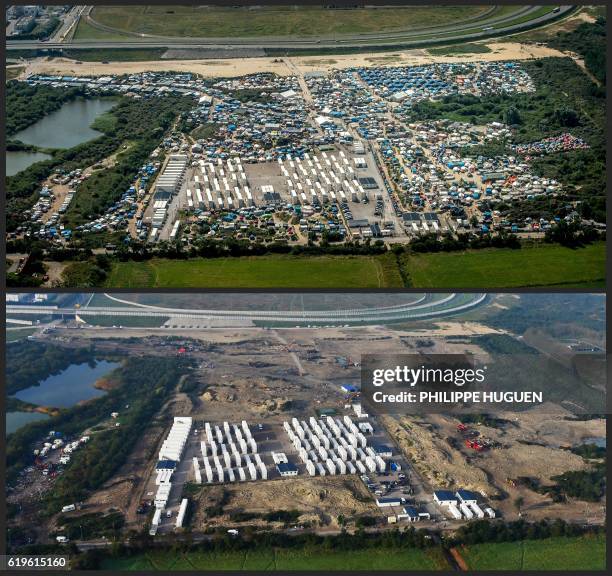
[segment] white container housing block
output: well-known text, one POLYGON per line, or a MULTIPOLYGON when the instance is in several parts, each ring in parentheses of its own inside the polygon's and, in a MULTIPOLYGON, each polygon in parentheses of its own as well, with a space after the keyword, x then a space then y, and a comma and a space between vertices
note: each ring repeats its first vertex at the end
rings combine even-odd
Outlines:
POLYGON ((344 462, 341 460, 337 460, 335 463, 339 474, 346 474, 347 470, 345 462, 344 462))
POLYGON ((326 475, 326 470, 322 463, 316 463, 316 466, 319 473, 319 475, 324 476, 326 475))
POLYGON ((379 456, 376 456, 375 461, 377 465, 378 472, 384 472, 386 469, 386 464, 383 459, 379 456))
POLYGON ((248 453, 248 449, 246 441, 244 439, 240 439, 239 442, 241 453, 245 455, 248 453))
POLYGON ((242 465, 241 456, 236 451, 234 454, 234 459, 237 467, 242 465))
POLYGON ((205 471, 206 475, 207 483, 210 483, 214 482, 214 478, 213 473, 211 468, 206 468, 205 471))
POLYGON ((242 420, 241 422, 241 426, 243 431, 246 436, 250 436, 251 434, 249 426, 245 420, 242 420))
POLYGON ((208 454, 208 449, 205 441, 201 441, 200 443, 201 451, 203 458, 207 456, 208 454))
POLYGON ((159 451, 158 460, 169 460, 180 461, 181 456, 192 426, 192 417, 175 417, 171 428, 159 451))
POLYGON ((218 465, 217 469, 217 473, 219 482, 223 483, 224 481, 224 472, 222 467, 218 465))
POLYGON ((307 461, 306 464, 306 468, 310 476, 314 476, 316 475, 316 471, 315 464, 311 461, 307 461))
POLYGON ((328 470, 331 475, 335 475, 336 473, 336 467, 334 463, 333 463, 331 459, 327 459, 325 462, 326 466, 328 470))
POLYGON ((346 464, 347 470, 349 474, 353 474, 357 473, 356 467, 355 466, 352 462, 348 461, 346 464))
POLYGON ((257 473, 255 465, 253 463, 249 462, 247 465, 247 466, 251 480, 256 480, 257 478, 257 473))
POLYGON ((189 499, 184 498, 181 502, 177 516, 176 523, 176 528, 181 528, 183 524, 184 518, 187 510, 188 500, 189 499))
POLYGON ((252 453, 257 453, 257 445, 254 439, 250 437, 249 442, 248 441, 252 453))
POLYGON ((195 480, 197 484, 201 484, 202 483, 202 479, 199 464, 197 457, 193 457, 193 464, 194 470, 195 480))
POLYGON ((259 464, 261 475, 262 479, 266 480, 268 476, 267 473, 267 469, 264 463, 260 461, 259 464))
POLYGON ((246 481, 246 475, 244 470, 242 467, 238 467, 237 470, 240 481, 246 481))
POLYGON ((235 482, 236 480, 236 478, 234 472, 232 468, 228 468, 227 470, 228 476, 230 482, 235 482))
POLYGON ((228 452, 224 452, 223 455, 224 460, 226 468, 230 469, 232 465, 231 460, 230 454, 228 452))
POLYGON ((447 506, 447 508, 451 515, 454 519, 459 520, 462 518, 462 515, 458 508, 453 504, 451 504, 447 506))
POLYGON ((157 508, 153 516, 152 521, 152 525, 157 527, 159 524, 161 517, 162 510, 161 508, 157 508))
POLYGON ((474 515, 472 511, 468 505, 464 503, 460 503, 460 508, 461 512, 465 515, 466 519, 471 520, 474 516, 474 515))
POLYGON ((218 452, 218 447, 217 443, 213 440, 212 439, 209 443, 211 452, 212 455, 216 455, 218 452))
POLYGON ((495 518, 496 516, 495 512, 492 508, 488 507, 486 509, 485 507, 485 512, 489 518, 495 518))
POLYGON ((472 510, 476 516, 480 519, 484 518, 485 514, 483 510, 478 506, 478 504, 471 502, 469 505, 472 510))
POLYGON ((367 470, 363 463, 359 460, 358 459, 355 463, 356 466, 358 470, 361 474, 365 474, 367 470))
POLYGON ((159 485, 159 486, 154 499, 154 504, 156 508, 161 509, 165 508, 168 500, 171 489, 171 483, 164 483, 159 485))

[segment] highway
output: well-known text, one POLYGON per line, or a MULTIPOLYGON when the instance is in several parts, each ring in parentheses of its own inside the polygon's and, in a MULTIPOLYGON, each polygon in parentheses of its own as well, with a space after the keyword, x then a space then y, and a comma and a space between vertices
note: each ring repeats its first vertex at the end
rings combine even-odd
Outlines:
POLYGON ((476 307, 484 302, 486 294, 479 293, 467 295, 454 294, 444 295, 437 299, 425 300, 393 306, 340 310, 267 311, 241 310, 213 310, 149 307, 134 304, 125 306, 99 306, 78 308, 74 307, 59 308, 55 306, 22 305, 6 304, 6 314, 9 319, 11 314, 28 315, 60 314, 77 315, 82 318, 105 316, 119 319, 123 317, 169 317, 175 320, 205 320, 209 319, 253 322, 292 323, 299 324, 310 323, 330 325, 373 324, 422 319, 458 313, 476 307))
MULTIPOLYGON (((508 16, 492 18, 453 26, 435 27, 403 32, 349 35, 333 38, 328 37, 312 38, 267 38, 263 37, 247 38, 186 38, 147 36, 143 34, 127 33, 125 41, 91 40, 70 40, 60 41, 52 40, 47 42, 10 40, 6 42, 7 50, 39 49, 88 48, 180 48, 185 49, 194 48, 227 49, 248 47, 261 49, 270 48, 282 49, 357 48, 372 49, 383 46, 419 47, 442 41, 448 42, 480 40, 515 33, 525 29, 544 24, 567 15, 574 10, 575 6, 561 6, 557 13, 551 12, 513 24, 518 19, 523 19, 539 10, 540 6, 529 6, 508 16), (129 36, 133 36, 135 40, 129 40, 129 36)), ((108 27, 102 27, 110 32, 115 30, 108 27)), ((103 26, 96 23, 96 27, 103 26)))

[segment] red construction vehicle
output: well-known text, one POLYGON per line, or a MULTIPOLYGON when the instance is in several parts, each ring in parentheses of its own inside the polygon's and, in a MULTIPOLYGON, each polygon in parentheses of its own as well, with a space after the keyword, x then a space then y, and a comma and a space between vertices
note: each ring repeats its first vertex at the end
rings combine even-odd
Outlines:
POLYGON ((467 431, 468 429, 469 428, 465 425, 461 423, 457 425, 457 430, 461 432, 467 431))
POLYGON ((477 440, 473 440, 469 438, 465 440, 465 445, 469 448, 473 449, 479 452, 484 450, 486 448, 477 440))

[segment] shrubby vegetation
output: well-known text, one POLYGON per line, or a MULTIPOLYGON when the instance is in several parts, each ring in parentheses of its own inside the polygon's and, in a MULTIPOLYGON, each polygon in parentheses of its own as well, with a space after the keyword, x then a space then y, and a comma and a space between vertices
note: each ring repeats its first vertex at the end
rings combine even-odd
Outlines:
POLYGON ((599 297, 591 294, 579 293, 568 294, 560 293, 550 294, 522 294, 520 298, 524 304, 502 309, 486 319, 487 325, 507 330, 517 334, 522 334, 527 330, 536 326, 542 327, 559 338, 575 336, 574 327, 578 326, 596 331, 602 335, 605 331, 605 301, 599 297), (572 310, 572 323, 568 325, 567 310, 572 310))
POLYGON ((591 444, 584 444, 580 446, 572 448, 571 451, 576 454, 581 456, 587 460, 604 458, 607 452, 606 447, 590 443, 591 444))
POLYGON ((72 515, 68 516, 63 515, 58 518, 57 523, 59 529, 58 534, 64 535, 70 540, 87 540, 104 537, 109 538, 116 538, 120 537, 122 529, 125 523, 124 515, 119 512, 111 512, 107 514, 95 513, 89 513, 76 516, 72 515))
MULTIPOLYGON (((496 235, 484 234, 480 236, 471 235, 466 233, 459 233, 456 237, 449 233, 444 234, 440 237, 433 233, 428 234, 412 239, 408 247, 410 251, 419 253, 430 252, 442 252, 463 251, 469 249, 494 248, 504 248, 521 249, 521 243, 516 235, 502 232, 496 235)), ((401 245, 395 245, 393 249, 400 250, 401 245)))
MULTIPOLYGON (((427 549, 434 546, 433 540, 428 538, 429 532, 425 530, 416 530, 412 526, 401 533, 398 529, 379 533, 368 533, 359 529, 354 535, 343 531, 340 535, 320 536, 313 533, 294 535, 278 532, 252 533, 248 539, 231 537, 223 527, 209 540, 194 544, 188 541, 176 542, 171 549, 175 552, 179 549, 184 551, 221 553, 226 552, 268 549, 273 548, 306 550, 311 552, 342 550, 342 551, 376 549, 400 550, 413 549, 427 549)), ((139 554, 151 547, 151 542, 148 534, 144 533, 132 537, 130 546, 120 546, 115 551, 115 555, 124 557, 139 554)), ((92 550, 84 554, 77 559, 73 569, 97 569, 108 553, 102 550, 92 550)))
POLYGON ((555 485, 542 487, 541 491, 552 496, 554 501, 564 501, 567 497, 571 497, 586 501, 595 502, 599 501, 604 496, 606 489, 606 466, 605 462, 594 463, 592 468, 587 470, 569 471, 559 475, 550 478, 555 482, 555 485))
POLYGON ((495 354, 537 354, 537 351, 520 340, 506 334, 487 334, 471 338, 471 341, 487 352, 495 354))
POLYGON ((606 81, 606 18, 600 17, 593 23, 586 22, 581 24, 573 31, 560 33, 553 39, 548 41, 547 44, 562 51, 571 51, 580 55, 584 60, 586 68, 604 85, 606 81))
POLYGON ((523 520, 506 523, 500 522, 491 522, 487 520, 476 520, 459 527, 452 538, 452 544, 456 545, 460 544, 471 545, 489 542, 510 542, 524 540, 537 540, 551 537, 576 536, 590 532, 598 533, 603 532, 603 528, 592 527, 587 529, 575 524, 568 523, 561 519, 557 519, 553 521, 543 520, 533 523, 529 523, 523 520))
MULTIPOLYGON (((492 208, 498 209, 510 219, 566 215, 568 201, 576 200, 581 202, 577 210, 583 217, 605 222, 606 177, 605 157, 606 91, 592 82, 571 58, 546 58, 538 60, 525 62, 521 64, 533 78, 537 89, 534 93, 484 96, 480 98, 469 95, 449 96, 438 101, 422 101, 414 104, 408 116, 409 121, 448 119, 479 124, 497 121, 514 123, 516 131, 515 138, 516 143, 527 143, 570 131, 587 142, 591 148, 548 155, 533 160, 534 172, 558 180, 570 188, 564 198, 546 198, 536 199, 511 206, 500 202, 492 208)), ((467 155, 513 153, 503 145, 467 148, 463 152, 467 155)))
POLYGON ((65 89, 48 86, 32 86, 24 82, 11 81, 6 84, 6 105, 5 128, 7 137, 12 135, 35 123, 48 114, 60 108, 63 104, 85 94, 78 88, 65 89))

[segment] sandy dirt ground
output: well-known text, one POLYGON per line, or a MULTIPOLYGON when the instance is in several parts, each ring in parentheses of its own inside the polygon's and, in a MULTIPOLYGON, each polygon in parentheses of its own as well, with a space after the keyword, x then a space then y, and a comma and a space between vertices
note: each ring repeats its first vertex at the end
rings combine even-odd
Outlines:
POLYGON ((554 504, 551 499, 514 482, 519 477, 535 478, 543 485, 552 484, 551 477, 573 470, 584 470, 589 466, 583 459, 562 447, 578 444, 590 437, 605 437, 605 421, 600 419, 586 421, 570 420, 568 412, 557 406, 546 405, 518 415, 501 413, 494 416, 508 421, 497 429, 481 425, 472 426, 482 437, 491 441, 495 447, 480 454, 467 448, 456 428, 458 419, 443 415, 403 418, 385 417, 385 424, 401 448, 432 489, 465 488, 486 494, 487 498, 493 497, 490 504, 508 518, 516 518, 519 511, 514 503, 519 496, 524 502, 520 511, 522 516, 534 520, 557 515, 577 521, 603 520, 602 510, 596 505, 572 500, 562 505, 554 504))
POLYGON ((378 52, 344 55, 308 56, 284 58, 262 57, 228 60, 209 59, 193 60, 164 60, 145 62, 110 62, 106 64, 91 62, 84 62, 77 64, 75 60, 60 58, 48 59, 42 58, 31 61, 22 74, 22 78, 31 74, 39 74, 91 76, 110 74, 128 74, 146 71, 170 71, 198 73, 208 77, 232 77, 261 72, 272 72, 282 75, 294 75, 297 71, 304 73, 356 67, 372 67, 384 65, 419 65, 443 62, 464 62, 514 60, 520 60, 553 56, 564 56, 562 52, 546 47, 513 42, 494 42, 486 44, 492 51, 484 54, 463 54, 455 56, 432 56, 424 49, 417 49, 395 52, 391 55, 387 52, 378 52))
MULTIPOLYGON (((338 527, 337 520, 338 515, 352 516, 365 514, 379 516, 380 512, 364 485, 355 475, 342 477, 324 477, 280 479, 263 482, 251 482, 234 485, 204 487, 199 496, 193 526, 200 528, 213 526, 235 524, 229 519, 229 514, 236 511, 251 512, 264 512, 283 510, 297 510, 302 513, 298 522, 308 521, 319 527, 338 527), (227 502, 222 516, 208 517, 204 509, 220 501, 225 489, 227 502)), ((263 524, 260 519, 245 524, 263 524)))

